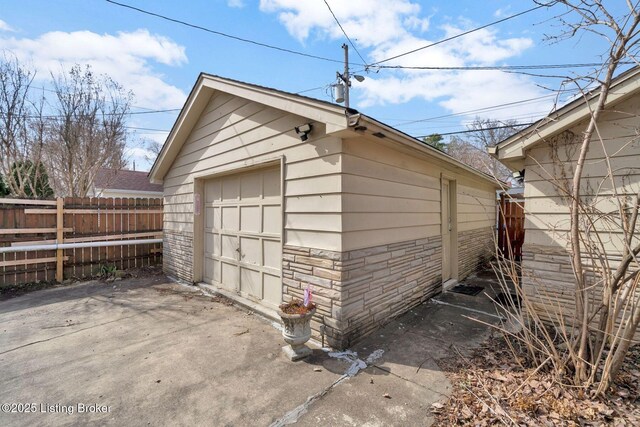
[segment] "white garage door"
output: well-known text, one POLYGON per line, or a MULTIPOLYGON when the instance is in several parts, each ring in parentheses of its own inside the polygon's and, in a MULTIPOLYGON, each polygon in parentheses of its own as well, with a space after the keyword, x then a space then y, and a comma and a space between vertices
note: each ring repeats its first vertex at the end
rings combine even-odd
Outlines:
POLYGON ((280 172, 279 168, 271 168, 230 175, 210 180, 205 183, 205 204, 204 269, 205 281, 231 291, 237 292, 242 296, 274 308, 281 303, 282 286, 280 277, 281 261, 281 203, 280 172))

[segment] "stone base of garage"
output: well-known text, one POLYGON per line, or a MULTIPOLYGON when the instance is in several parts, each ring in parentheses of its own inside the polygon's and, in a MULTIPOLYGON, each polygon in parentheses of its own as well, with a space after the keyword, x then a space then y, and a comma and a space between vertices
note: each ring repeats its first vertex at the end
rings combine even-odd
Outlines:
POLYGON ((459 232, 458 235, 458 279, 461 280, 465 278, 487 263, 494 255, 495 251, 495 232, 493 227, 486 227, 477 229, 459 232))
POLYGON ((304 290, 308 285, 312 285, 317 311, 312 322, 313 337, 320 339, 323 329, 327 344, 335 348, 346 348, 398 315, 420 304, 441 290, 441 236, 429 238, 413 240, 344 252, 327 251, 286 245, 283 249, 283 299, 287 301, 294 299, 302 299, 304 290))
POLYGON ((173 231, 165 228, 163 235, 163 269, 164 273, 171 277, 179 279, 189 283, 193 283, 193 233, 185 231, 173 231))

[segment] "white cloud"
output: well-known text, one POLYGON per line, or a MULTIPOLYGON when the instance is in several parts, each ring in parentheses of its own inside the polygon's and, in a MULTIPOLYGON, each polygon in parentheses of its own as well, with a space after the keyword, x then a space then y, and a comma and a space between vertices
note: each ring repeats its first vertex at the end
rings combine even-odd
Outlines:
POLYGON ((504 8, 500 8, 495 11, 494 14, 495 17, 500 18, 507 16, 511 9, 511 5, 509 5, 504 8))
POLYGON ((0 48, 11 52, 21 60, 33 65, 39 71, 38 78, 49 79, 50 71, 57 73, 61 67, 68 69, 75 64, 90 64, 95 72, 107 74, 126 88, 133 91, 136 97, 135 105, 150 106, 160 108, 174 108, 183 104, 186 95, 182 90, 165 82, 162 74, 153 69, 154 63, 170 66, 179 66, 187 62, 187 58, 184 47, 163 36, 152 34, 143 29, 131 32, 120 32, 115 35, 107 34, 99 34, 89 31, 64 32, 58 31, 48 32, 34 39, 9 37, 0 37, 0 48))
MULTIPOLYGON (((359 109, 378 105, 406 103, 416 98, 436 103, 454 113, 525 99, 538 97, 547 94, 537 87, 531 78, 494 71, 465 71, 395 70, 385 69, 353 87, 352 100, 359 109)), ((426 17, 418 4, 408 0, 354 0, 349 2, 329 0, 331 7, 347 33, 368 57, 371 64, 430 44, 438 40, 456 35, 479 25, 462 17, 438 26, 435 21, 436 15, 426 17)), ((533 40, 523 37, 503 38, 495 28, 486 28, 462 37, 383 63, 387 65, 449 67, 499 65, 521 54, 533 45, 533 40)), ((339 39, 344 37, 324 3, 316 0, 261 0, 260 7, 263 12, 275 13, 292 36, 302 42, 312 36, 339 39)), ((491 118, 503 118, 542 109, 542 105, 525 105, 500 112, 486 113, 491 118)))
MULTIPOLYGON (((343 27, 352 40, 358 40, 358 44, 367 47, 375 46, 407 35, 409 31, 404 27, 424 29, 428 27, 428 19, 419 19, 420 6, 408 0, 354 0, 348 1, 328 0, 331 7, 343 27)), ((335 23, 334 19, 323 1, 313 0, 260 0, 260 9, 265 12, 278 13, 278 18, 291 34, 300 41, 305 41, 313 31, 320 36, 335 38, 343 37, 342 33, 335 23)))
POLYGON ((0 32, 15 32, 15 29, 14 29, 8 24, 4 21, 0 19, 0 32))
POLYGON ((236 8, 242 8, 246 5, 245 4, 243 0, 227 0, 227 4, 229 7, 236 8))

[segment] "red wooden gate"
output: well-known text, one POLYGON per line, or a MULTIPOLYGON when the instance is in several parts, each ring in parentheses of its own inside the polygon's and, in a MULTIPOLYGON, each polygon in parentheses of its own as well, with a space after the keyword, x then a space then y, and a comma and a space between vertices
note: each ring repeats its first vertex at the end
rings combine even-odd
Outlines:
POLYGON ((525 216, 524 211, 525 201, 521 194, 506 194, 502 193, 500 197, 499 210, 498 242, 499 248, 503 255, 508 258, 513 257, 516 261, 520 261, 522 256, 522 248, 525 233, 524 224, 525 216))

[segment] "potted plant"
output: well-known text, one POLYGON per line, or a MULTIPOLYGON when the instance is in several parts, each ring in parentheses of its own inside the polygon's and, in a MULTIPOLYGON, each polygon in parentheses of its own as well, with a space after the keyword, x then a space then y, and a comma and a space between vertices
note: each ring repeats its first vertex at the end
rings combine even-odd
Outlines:
POLYGON ((283 347, 283 352, 292 362, 306 357, 312 353, 311 349, 304 344, 311 338, 311 319, 316 311, 316 305, 311 300, 311 291, 308 287, 305 291, 305 296, 304 301, 295 300, 279 305, 279 314, 283 323, 283 330, 282 334, 285 341, 288 345, 283 347))

